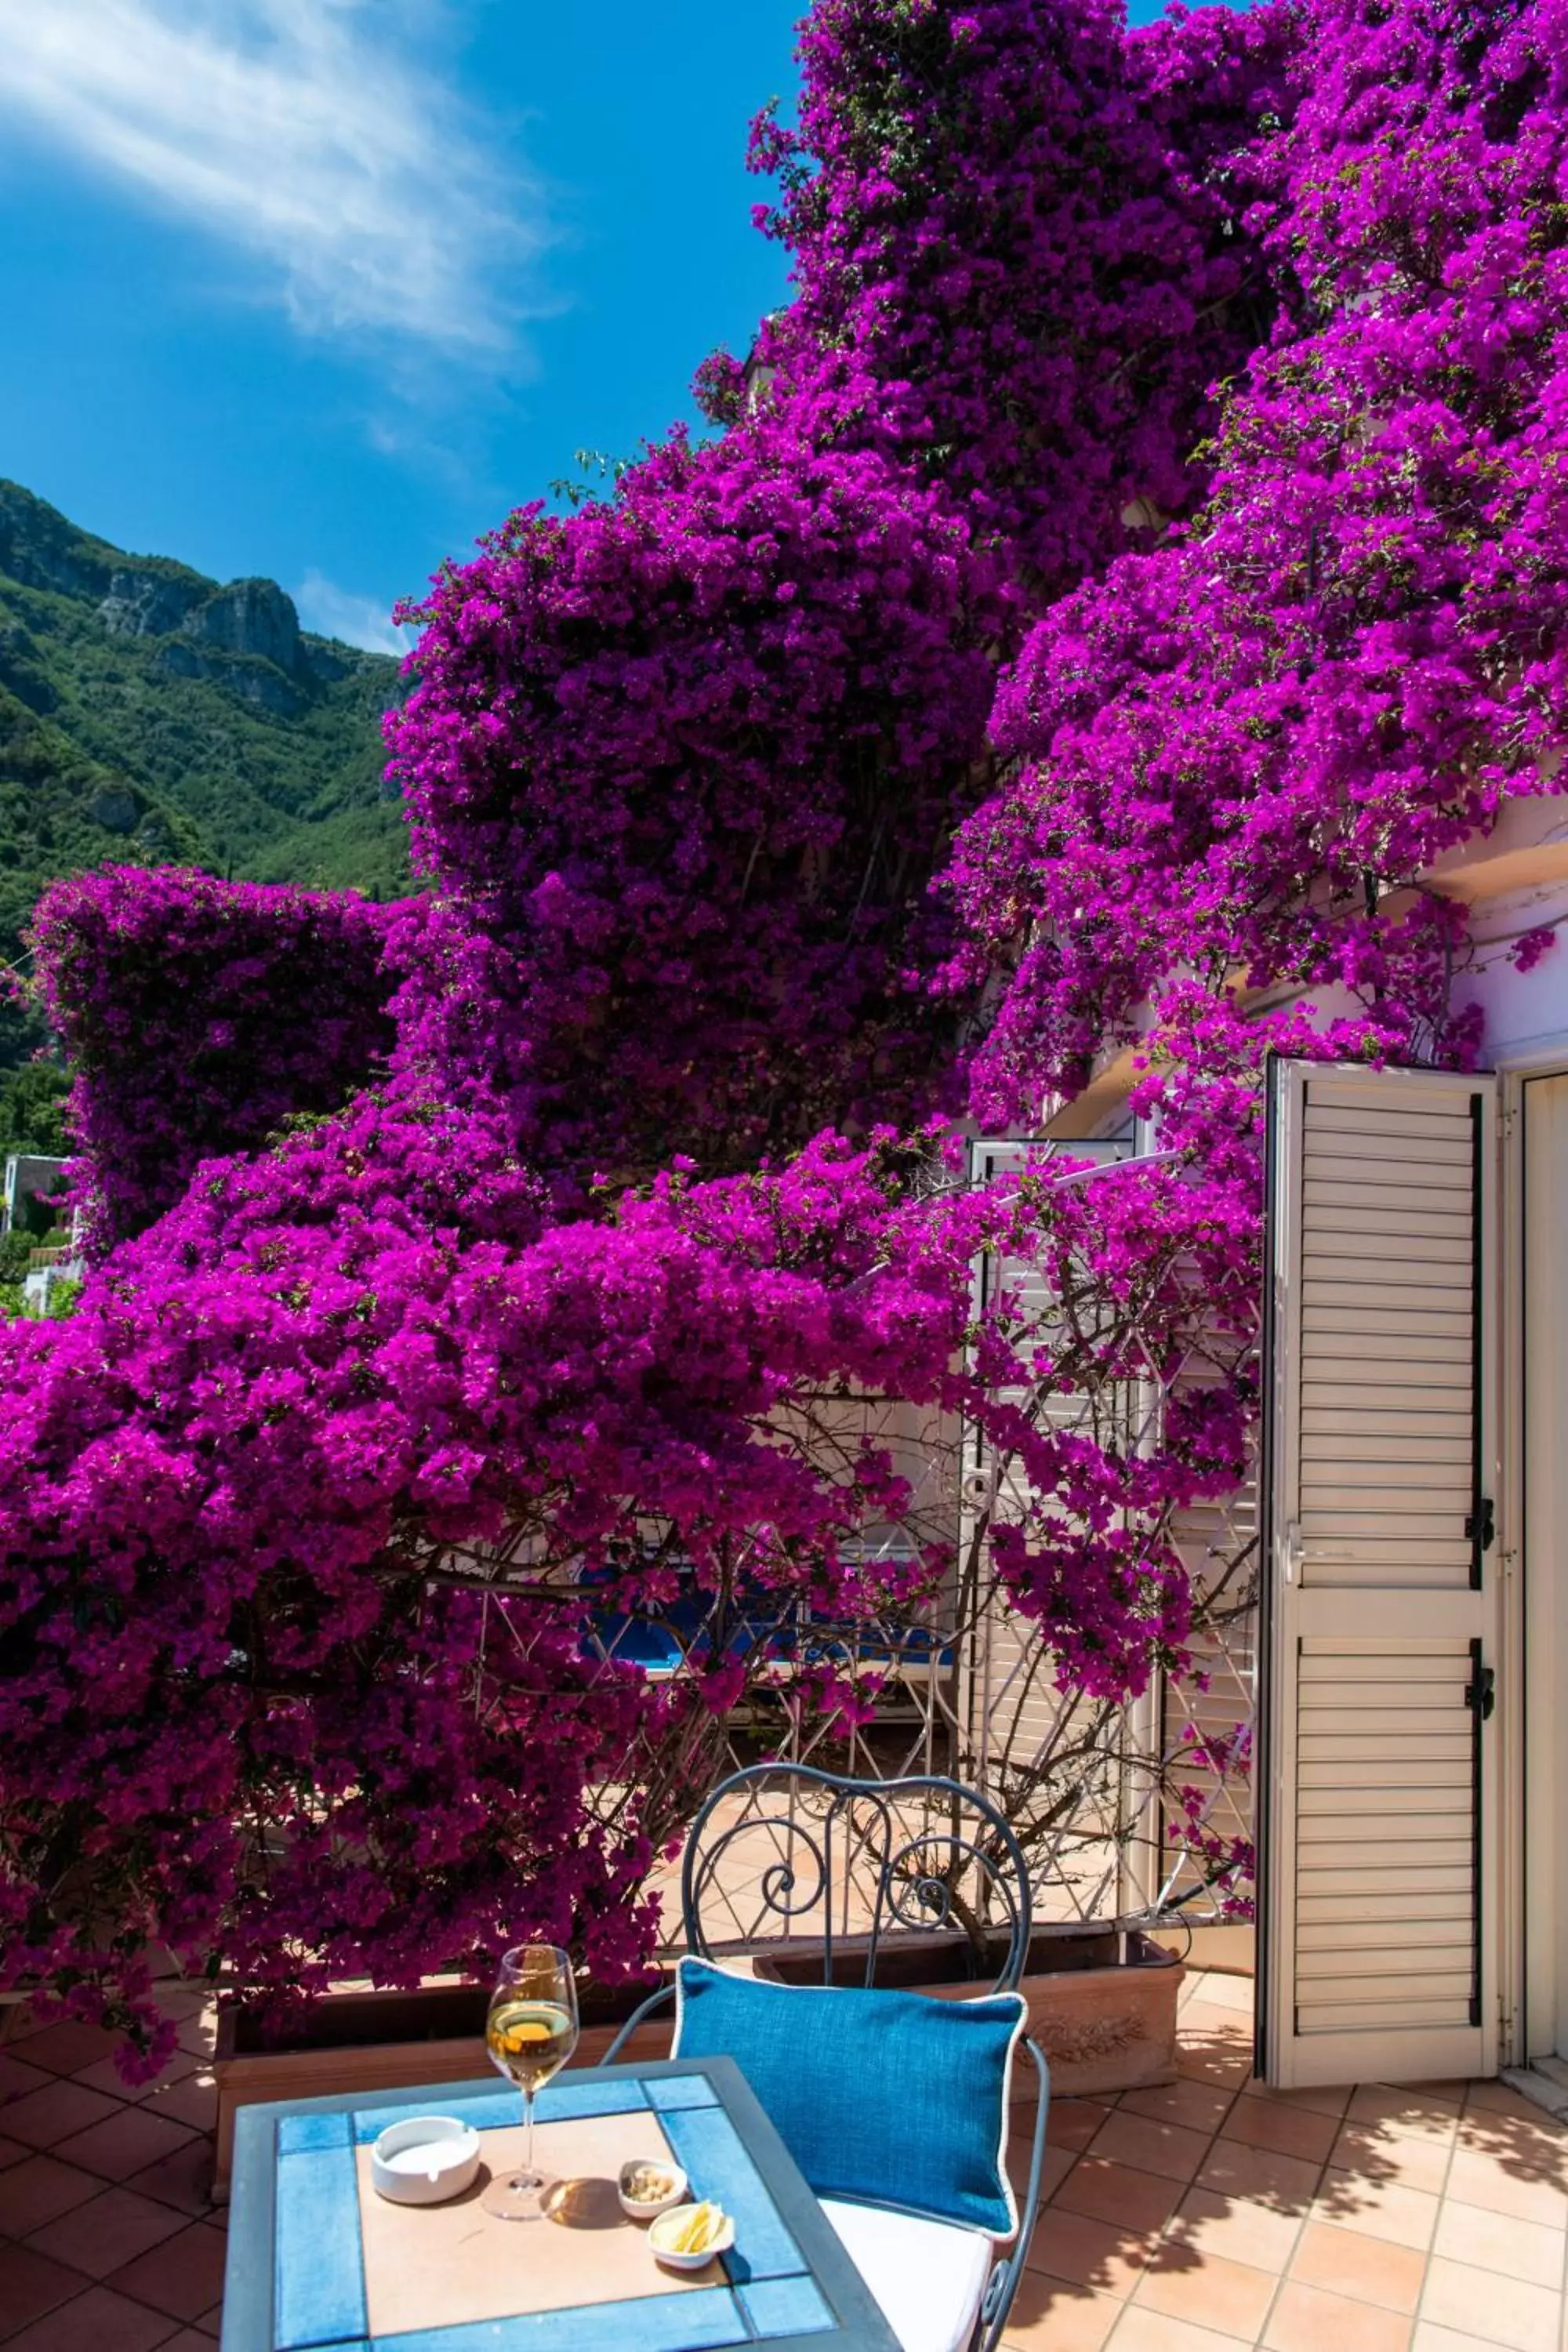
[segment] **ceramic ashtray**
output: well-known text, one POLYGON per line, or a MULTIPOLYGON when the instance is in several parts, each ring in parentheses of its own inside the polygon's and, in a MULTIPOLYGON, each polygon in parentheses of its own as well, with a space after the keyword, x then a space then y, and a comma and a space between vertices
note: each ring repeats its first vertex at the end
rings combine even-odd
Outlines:
POLYGON ((470 2126, 450 2116, 421 2116, 388 2126, 374 2143, 371 2153, 372 2183, 378 2194, 388 2200, 408 2205, 433 2205, 460 2194, 473 2181, 480 2158, 479 2134, 470 2126))
POLYGON ((688 2177, 679 2167, 654 2159, 633 2159, 621 2166, 617 2185, 622 2210, 632 2221, 649 2223, 658 2216, 680 2203, 687 2194, 688 2177))
POLYGON ((733 2219, 714 2203, 704 2202, 667 2211, 652 2222, 648 2242, 658 2260, 669 2268, 683 2271, 697 2271, 734 2246, 735 2233, 733 2219))

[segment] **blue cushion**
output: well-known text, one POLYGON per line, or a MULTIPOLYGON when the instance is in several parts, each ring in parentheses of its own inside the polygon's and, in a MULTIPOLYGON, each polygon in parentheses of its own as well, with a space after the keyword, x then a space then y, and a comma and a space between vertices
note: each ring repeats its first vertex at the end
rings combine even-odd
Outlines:
POLYGON ((1017 2215, 1005 2166, 1011 2066, 1027 2009, 1016 1991, 955 2002, 902 1990, 780 1984, 731 1975, 710 1962, 687 1957, 677 1969, 676 2056, 730 2055, 738 2063, 811 2188, 818 2196, 885 2202, 1008 2238, 1017 2230, 1017 2215))

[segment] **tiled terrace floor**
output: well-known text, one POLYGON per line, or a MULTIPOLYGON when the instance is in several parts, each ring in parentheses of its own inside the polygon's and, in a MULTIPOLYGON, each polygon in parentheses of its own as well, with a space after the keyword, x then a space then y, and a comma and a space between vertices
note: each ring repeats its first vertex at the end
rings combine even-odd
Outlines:
MULTIPOLYGON (((1568 2248, 1568 2134, 1503 2087, 1482 2084, 1271 2095, 1249 2083, 1250 1986, 1214 1975, 1189 1979, 1183 2010, 1182 2079, 1173 2086, 1103 2101, 1058 2101, 1053 2108, 1045 2206, 1007 2340, 1014 2352, 1563 2352, 1564 2267, 1568 2248)), ((209 2352, 219 2328, 225 2216, 209 2205, 212 2021, 195 1992, 174 1992, 183 2051, 161 2083, 130 2096, 105 2062, 105 2038, 77 2026, 22 2034, 0 2051, 0 2342, 7 2352, 209 2352)))
POLYGON ((1268 2094, 1250 2080, 1251 1984, 1242 1978, 1193 1976, 1183 1990, 1181 2081, 1104 2102, 1058 2100, 1051 2110, 1046 2200, 1006 2342, 1018 2352, 1230 2352, 1241 2346, 1304 2352, 1563 2352, 1568 2221, 1568 2133, 1505 2087, 1491 2083, 1268 2094))

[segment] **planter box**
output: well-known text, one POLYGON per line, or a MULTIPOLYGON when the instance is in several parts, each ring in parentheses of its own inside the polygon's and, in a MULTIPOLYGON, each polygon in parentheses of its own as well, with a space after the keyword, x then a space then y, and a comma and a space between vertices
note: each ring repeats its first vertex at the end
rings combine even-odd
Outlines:
MULTIPOLYGON (((1182 1961, 1137 1932, 1038 1933, 1032 1939, 1020 1987, 1028 2007, 1028 2030, 1048 2061, 1054 2096, 1101 2094, 1170 2083, 1176 2079, 1176 2006, 1184 1970, 1182 1961)), ((877 1980, 952 2000, 974 1997, 975 1980, 958 1977, 957 1965, 970 1948, 963 1937, 907 1936, 888 1944, 879 1954, 877 1980)), ((804 1944, 757 1958, 756 1973, 780 1981, 821 1982, 822 1947, 804 1944)), ((852 1984, 863 1981, 865 1942, 848 1938, 835 1947, 834 1981, 852 1984)), ((1033 2099, 1033 2068, 1015 2069, 1014 2097, 1033 2099)), ((999 1949, 989 1970, 975 1970, 984 1984, 1002 1962, 999 1949)))
MULTIPOLYGON (((329 1996, 314 2006, 297 2036, 285 2042, 267 2042, 243 2003, 221 2011, 214 2063, 218 2091, 215 2197, 226 2196, 237 2109, 253 2102, 427 2085, 490 2073, 482 2038, 489 1988, 449 1984, 406 1992, 353 1992, 329 1996)), ((1047 2056, 1055 2096, 1071 2096, 1169 2083, 1176 2078, 1176 2000, 1184 1971, 1181 1961, 1136 1933, 1040 1934, 1033 1939, 1021 1988, 1029 2007, 1029 2031, 1047 2056)), ((879 1954, 878 1981, 949 1999, 973 1998, 976 1984, 957 1973, 967 1947, 961 1937, 901 1934, 879 1954)), ((574 2066, 596 2065, 647 1990, 585 1994, 574 2066)), ((804 1941, 752 1956, 723 1954, 725 1961, 776 1981, 822 1982, 822 1947, 804 1941)), ((625 2053, 631 2059, 667 2057, 674 2021, 672 2011, 642 2026, 625 2053)), ((865 1944, 847 1938, 835 1944, 835 1982, 863 1982, 865 1944)), ((1015 2070, 1014 2098, 1033 2101, 1033 2068, 1015 2070)))
MULTIPOLYGON (((258 2102, 404 2088, 490 2075, 493 2071, 482 2040, 489 1986, 444 1985, 406 1991, 368 1991, 329 1995, 313 2006, 296 2036, 280 2041, 263 2038, 255 2015, 241 2003, 220 2011, 214 2064, 218 2097, 214 2196, 226 2199, 232 2163, 235 2114, 241 2105, 258 2102)), ((601 2063, 616 2031, 652 1988, 584 1994, 574 2067, 601 2063)), ((673 2011, 641 2027, 626 2052, 628 2058, 655 2059, 668 2055, 673 2011)))

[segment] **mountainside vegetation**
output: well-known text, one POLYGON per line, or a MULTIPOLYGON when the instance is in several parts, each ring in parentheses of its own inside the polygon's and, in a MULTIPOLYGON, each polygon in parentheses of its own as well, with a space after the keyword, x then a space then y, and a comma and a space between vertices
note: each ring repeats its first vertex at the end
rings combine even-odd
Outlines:
MULTIPOLYGON (((16 958, 37 900, 49 881, 105 864, 190 865, 250 880, 354 887, 384 900, 412 888, 405 829, 396 789, 385 786, 380 717, 402 691, 396 660, 300 631, 292 600, 269 579, 218 583, 169 558, 132 555, 81 529, 20 485, 0 478, 0 964, 16 958)), ((63 1073, 32 1059, 45 1041, 37 1021, 0 1000, 0 1150, 59 1150, 63 1073)))
POLYGON ((102 863, 190 862, 249 879, 355 887, 384 898, 411 887, 402 810, 384 787, 380 715, 400 694, 396 661, 300 631, 292 602, 274 582, 254 578, 222 584, 167 558, 132 556, 89 534, 18 485, 0 479, 0 951, 10 952, 47 881, 102 863))

